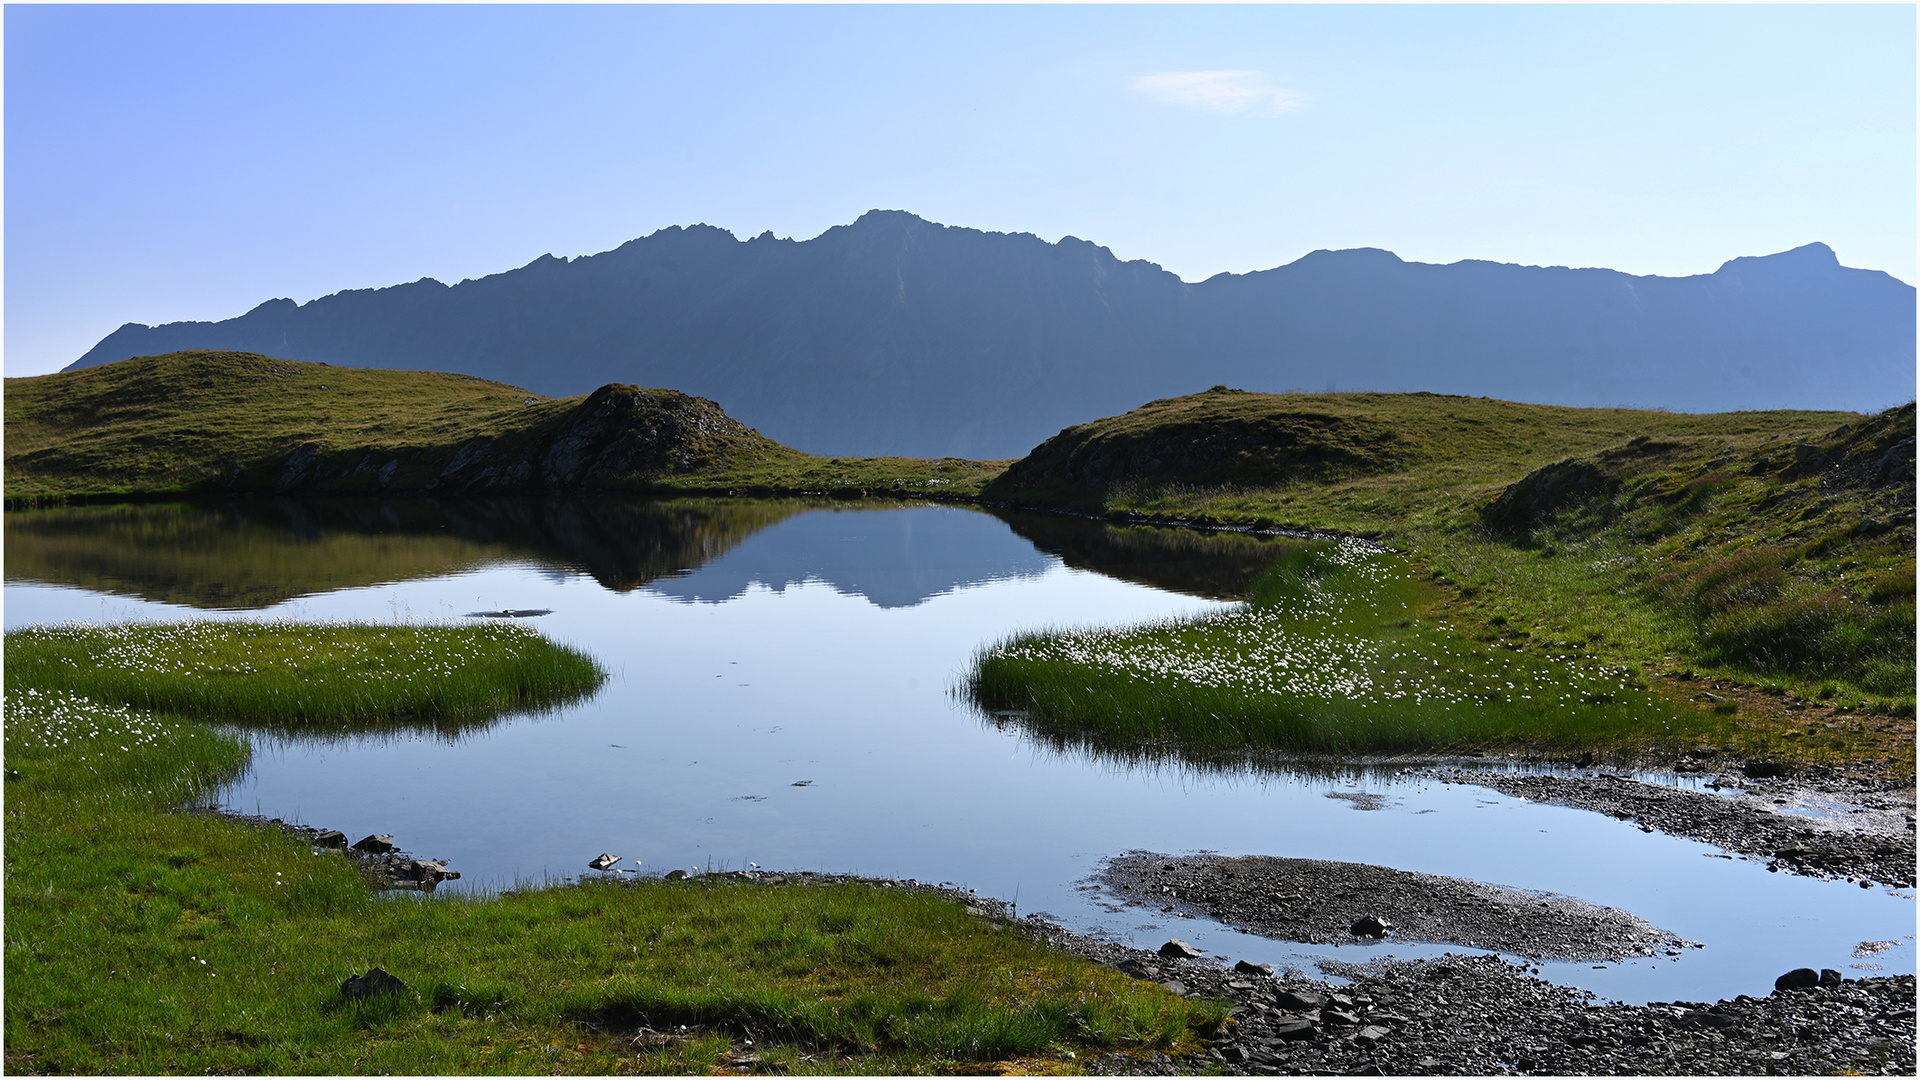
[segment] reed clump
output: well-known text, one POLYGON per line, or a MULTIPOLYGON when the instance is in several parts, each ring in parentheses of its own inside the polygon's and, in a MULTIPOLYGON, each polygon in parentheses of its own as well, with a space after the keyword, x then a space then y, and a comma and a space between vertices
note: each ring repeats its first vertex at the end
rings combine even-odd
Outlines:
POLYGON ((179 623, 72 624, 29 627, 6 635, 8 673, 16 683, 132 709, 177 713, 297 734, 342 734, 409 727, 451 728, 491 719, 511 710, 551 707, 593 692, 606 673, 587 655, 552 643, 531 628, 509 623, 468 625, 340 623, 321 624, 236 620, 198 620, 179 623))
POLYGON ((1444 616, 1432 617, 1431 589, 1407 574, 1398 558, 1359 541, 1314 544, 1288 552, 1255 584, 1250 600, 1234 611, 1112 629, 1050 631, 1018 635, 979 652, 967 683, 968 692, 984 709, 1025 712, 1030 728, 1112 747, 1171 741, 1184 753, 1211 757, 1226 749, 1307 754, 1392 753, 1476 748, 1637 749, 1702 737, 1716 721, 1658 698, 1631 669, 1590 664, 1575 655, 1491 647, 1458 633, 1444 616))

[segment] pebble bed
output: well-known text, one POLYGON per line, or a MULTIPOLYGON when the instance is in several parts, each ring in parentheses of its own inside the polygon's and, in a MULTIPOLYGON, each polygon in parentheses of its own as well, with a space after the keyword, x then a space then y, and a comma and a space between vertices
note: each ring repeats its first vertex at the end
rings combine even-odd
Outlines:
POLYGON ((1349 943, 1383 935, 1355 930, 1368 918, 1382 920, 1396 940, 1462 945, 1544 960, 1614 960, 1665 953, 1675 955, 1693 944, 1617 909, 1599 907, 1571 897, 1523 892, 1473 881, 1357 863, 1278 857, 1167 856, 1135 851, 1108 862, 1096 877, 1121 902, 1190 917, 1207 917, 1256 934, 1305 943, 1349 943))
POLYGON ((1910 781, 1808 783, 1807 779, 1724 777, 1712 782, 1747 794, 1737 800, 1709 791, 1647 783, 1626 776, 1529 774, 1436 768, 1409 771, 1402 776, 1488 787, 1508 795, 1598 812, 1673 835, 1705 841, 1729 851, 1769 861, 1771 868, 1822 878, 1843 878, 1900 887, 1914 886, 1916 865, 1912 785, 1910 781), (1849 828, 1842 823, 1774 810, 1776 804, 1793 805, 1811 789, 1854 804, 1877 827, 1849 828))

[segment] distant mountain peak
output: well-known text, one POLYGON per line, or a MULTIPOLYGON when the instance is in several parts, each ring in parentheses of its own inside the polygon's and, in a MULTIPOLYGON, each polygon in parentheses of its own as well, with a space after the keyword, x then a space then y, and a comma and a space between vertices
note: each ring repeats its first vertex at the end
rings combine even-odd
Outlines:
POLYGON ((1738 257, 1724 262, 1715 273, 1761 268, 1806 271, 1844 269, 1839 262, 1836 254, 1827 244, 1816 241, 1792 249, 1767 255, 1738 257))

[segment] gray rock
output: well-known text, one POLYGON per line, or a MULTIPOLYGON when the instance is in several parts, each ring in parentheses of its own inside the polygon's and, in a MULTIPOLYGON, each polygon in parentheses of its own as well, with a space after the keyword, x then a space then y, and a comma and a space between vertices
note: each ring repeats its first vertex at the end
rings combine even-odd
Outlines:
POLYGON ((450 870, 446 861, 412 859, 395 868, 395 877, 428 885, 432 885, 444 880, 452 880, 461 878, 460 872, 450 870))
POLYGON ((1188 990, 1185 984, 1177 980, 1170 980, 1159 984, 1161 987, 1178 996, 1187 996, 1188 990))
POLYGON ((383 995, 409 992, 410 988, 401 980, 379 967, 374 967, 361 976, 351 976, 342 983, 342 993, 350 999, 364 1000, 383 995))
POLYGON ((352 849, 359 851, 376 854, 386 854, 398 849, 390 834, 372 834, 353 844, 352 849))
POLYGON ((1818 985, 1821 980, 1820 973, 1813 968, 1799 968, 1788 972, 1777 978, 1775 986, 1776 992, 1807 988, 1818 985))
POLYGON ((344 833, 337 830, 325 830, 316 834, 311 841, 313 845, 322 847, 343 849, 347 847, 347 839, 344 833))
POLYGON ((667 880, 678 881, 690 879, 691 875, 688 871, 680 869, 676 869, 668 872, 665 876, 667 880))
POLYGON ((1355 921, 1351 927, 1351 931, 1355 936, 1374 937, 1384 937, 1392 931, 1392 924, 1376 915, 1366 915, 1355 921))
POLYGON ((1160 947, 1159 952, 1161 956, 1178 959, 1196 959, 1202 956, 1202 952, 1180 939, 1171 939, 1160 947))
POLYGON ((1310 1021, 1303 1019, 1291 1019, 1276 1022, 1269 1027, 1276 1039, 1288 1041, 1297 1041, 1310 1038, 1315 1034, 1315 1027, 1310 1021))
POLYGON ((1233 970, 1239 973, 1272 977, 1274 970, 1273 965, 1266 963, 1254 963, 1243 959, 1235 963, 1233 970))
POLYGON ((1820 970, 1818 982, 1820 986, 1839 986, 1843 980, 1842 973, 1836 969, 1826 968, 1820 970))
POLYGON ((1296 1011, 1309 1011, 1323 1007, 1328 1003, 1327 996, 1311 991, 1286 990, 1277 995, 1276 1000, 1281 1008, 1296 1011))
POLYGON ((589 868, 602 871, 610 869, 621 860, 621 856, 603 852, 588 863, 589 868))

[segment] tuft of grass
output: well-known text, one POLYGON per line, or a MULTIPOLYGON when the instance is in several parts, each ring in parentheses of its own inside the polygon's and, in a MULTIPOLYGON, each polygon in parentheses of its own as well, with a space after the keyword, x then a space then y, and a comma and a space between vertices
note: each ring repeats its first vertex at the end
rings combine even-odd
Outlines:
POLYGON ((452 731, 510 710, 555 705, 593 692, 606 674, 589 656, 550 642, 530 628, 513 624, 444 625, 308 624, 238 620, 203 620, 162 624, 127 623, 104 627, 82 624, 29 627, 6 634, 6 665, 15 684, 133 709, 187 714, 288 733, 343 734, 366 730, 416 727, 452 731))
POLYGON ((1305 545, 1283 556, 1253 587, 1251 600, 1236 611, 1115 629, 1022 634, 978 653, 966 690, 985 709, 1024 712, 1028 726, 1055 737, 1111 747, 1168 744, 1180 753, 1201 758, 1246 751, 1309 754, 1387 753, 1484 747, 1639 751, 1651 745, 1677 745, 1715 732, 1712 719, 1659 698, 1630 670, 1587 663, 1572 651, 1502 648, 1478 646, 1433 612, 1433 591, 1406 573, 1399 558, 1356 541, 1305 545))
POLYGON ((8 634, 5 730, 6 1065, 14 1073, 708 1073, 727 1068, 749 1038, 764 1061, 795 1074, 931 1072, 1011 1056, 1058 1061, 1067 1047, 1188 1049, 1226 1017, 1220 1004, 1191 1000, 1062 953, 934 895, 864 884, 762 886, 717 879, 528 886, 497 896, 443 894, 393 901, 371 891, 352 858, 217 816, 177 811, 246 765, 247 743, 208 724, 216 716, 246 727, 321 717, 336 731, 383 725, 397 708, 488 699, 470 692, 436 696, 430 683, 475 683, 503 669, 462 667, 494 645, 526 655, 526 632, 504 627, 410 628, 224 623, 169 637, 150 627, 67 628, 8 634), (410 673, 414 693, 382 698, 336 693, 353 677, 309 669, 327 692, 297 707, 248 686, 250 679, 291 688, 287 671, 322 655, 366 673, 382 631, 455 631, 468 645, 410 673), (341 981, 376 965, 406 981, 410 991, 356 1002, 343 997, 341 981), (89 661, 82 682, 94 694, 156 682, 153 709, 38 681, 72 677, 69 659, 89 661))

